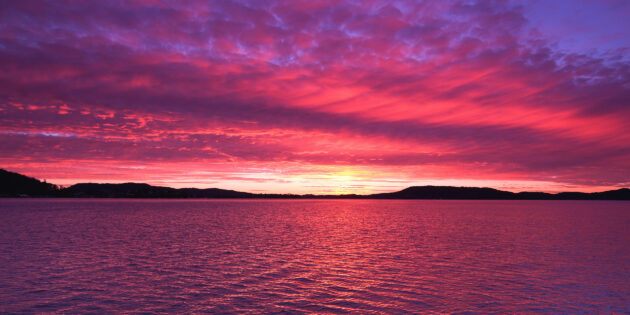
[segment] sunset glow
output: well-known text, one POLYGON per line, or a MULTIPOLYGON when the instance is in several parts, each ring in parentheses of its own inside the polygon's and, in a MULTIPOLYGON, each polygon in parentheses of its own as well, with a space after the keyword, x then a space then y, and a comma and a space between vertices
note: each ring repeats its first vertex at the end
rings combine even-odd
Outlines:
POLYGON ((0 4, 0 167, 62 185, 84 182, 139 182, 172 187, 214 187, 252 192, 338 194, 394 191, 413 185, 483 186, 512 191, 598 191, 630 186, 630 27, 630 2, 624 1, 425 1, 134 1, 11 1, 0 4))

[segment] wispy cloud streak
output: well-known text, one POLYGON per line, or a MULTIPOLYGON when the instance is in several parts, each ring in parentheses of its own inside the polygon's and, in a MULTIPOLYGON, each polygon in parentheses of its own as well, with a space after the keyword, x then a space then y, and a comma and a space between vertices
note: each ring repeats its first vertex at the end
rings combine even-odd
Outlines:
POLYGON ((588 1, 564 2, 548 9, 528 2, 502 1, 169 1, 24 1, 0 3, 0 162, 4 167, 67 183, 80 180, 134 180, 194 186, 191 177, 202 185, 244 187, 257 191, 296 192, 307 186, 329 186, 325 191, 368 191, 387 185, 387 180, 400 180, 400 187, 413 183, 474 182, 494 186, 548 190, 627 186, 630 172, 630 72, 627 41, 619 37, 624 23, 603 23, 601 29, 560 28, 552 19, 562 17, 557 8, 572 5, 590 9, 589 20, 619 19, 619 12, 630 10, 630 5, 617 0, 606 6, 588 1), (311 174, 321 174, 320 183, 308 184, 311 174), (210 172, 212 179, 198 175, 190 177, 192 171, 210 172), (66 173, 49 169, 53 165, 69 167, 66 173), (586 39, 601 36, 600 42, 588 46, 586 39))

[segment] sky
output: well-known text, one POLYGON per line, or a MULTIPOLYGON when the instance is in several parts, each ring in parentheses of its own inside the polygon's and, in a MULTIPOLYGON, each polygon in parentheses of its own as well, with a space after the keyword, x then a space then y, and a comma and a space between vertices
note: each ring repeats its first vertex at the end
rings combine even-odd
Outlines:
POLYGON ((0 1, 0 167, 65 186, 80 182, 140 182, 173 187, 214 187, 253 192, 338 194, 394 191, 413 185, 485 186, 512 191, 599 191, 630 186, 630 2, 625 0, 473 1, 299 1, 174 1, 150 0, 120 1, 0 1))

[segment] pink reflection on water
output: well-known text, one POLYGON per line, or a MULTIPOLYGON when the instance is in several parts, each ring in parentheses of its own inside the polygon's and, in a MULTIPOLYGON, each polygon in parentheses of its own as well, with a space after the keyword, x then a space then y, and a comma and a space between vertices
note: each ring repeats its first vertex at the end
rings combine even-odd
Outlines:
POLYGON ((626 232, 630 222, 630 205, 626 202, 590 201, 507 201, 303 200, 10 200, 0 200, 0 277, 4 280, 0 286, 1 312, 194 312, 209 311, 214 313, 271 312, 355 312, 360 313, 451 312, 627 312, 630 293, 626 270, 630 263, 630 239, 626 232))

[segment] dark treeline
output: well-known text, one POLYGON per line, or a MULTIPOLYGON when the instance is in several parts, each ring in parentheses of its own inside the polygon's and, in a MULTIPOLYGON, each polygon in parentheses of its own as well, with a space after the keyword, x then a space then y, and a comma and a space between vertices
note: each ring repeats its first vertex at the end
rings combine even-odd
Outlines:
POLYGON ((7 171, 3 169, 0 169, 0 196, 18 196, 22 195, 35 196, 53 196, 61 191, 60 187, 52 184, 40 181, 34 178, 29 177, 16 173, 7 171))
POLYGON ((76 184, 69 187, 61 187, 19 174, 0 169, 0 197, 54 197, 77 198, 169 198, 173 199, 182 198, 253 198, 276 199, 460 199, 464 200, 477 199, 520 200, 630 200, 630 189, 625 188, 614 190, 594 193, 566 192, 555 194, 536 192, 525 192, 515 193, 489 188, 438 186, 420 186, 410 187, 397 192, 366 195, 325 195, 263 194, 258 194, 214 188, 203 189, 193 188, 175 188, 155 186, 142 183, 107 184, 85 183, 76 184))

